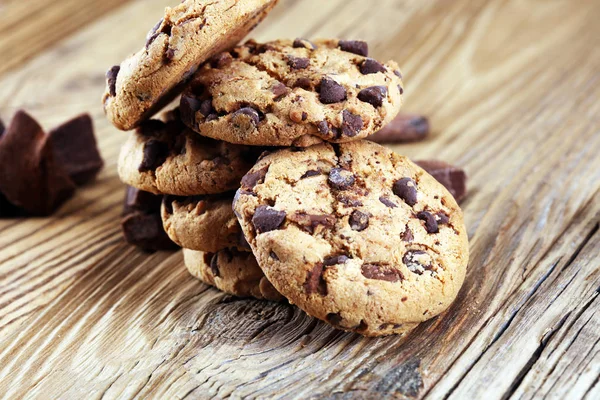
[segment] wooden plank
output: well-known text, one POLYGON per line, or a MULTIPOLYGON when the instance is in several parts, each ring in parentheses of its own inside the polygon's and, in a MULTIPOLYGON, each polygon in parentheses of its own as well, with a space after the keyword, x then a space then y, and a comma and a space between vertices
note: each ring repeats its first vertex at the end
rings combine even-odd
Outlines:
POLYGON ((256 33, 257 38, 341 36, 368 39, 375 57, 398 59, 406 76, 407 110, 427 113, 434 127, 433 137, 426 142, 393 148, 414 158, 440 158, 467 167, 471 190, 464 207, 473 252, 466 283, 452 309, 405 336, 371 339, 339 332, 289 306, 228 297, 194 281, 183 268, 180 253, 145 255, 124 244, 117 225, 123 189, 116 176, 116 156, 126 135, 108 126, 99 103, 106 69, 137 48, 165 5, 161 0, 134 1, 6 75, 0 82, 0 114, 5 117, 24 106, 50 127, 83 110, 92 112, 107 167, 96 184, 85 188, 53 218, 0 222, 0 396, 123 398, 239 397, 288 398, 405 398, 532 398, 542 395, 592 398, 599 393, 598 324, 600 185, 600 51, 591 45, 600 36, 600 4, 584 0, 526 1, 441 1, 381 0, 374 4, 357 0, 285 0, 256 33))
POLYGON ((85 1, 75 0, 63 0, 59 1, 45 0, 5 0, 0 3, 0 10, 3 20, 0 26, 0 52, 3 56, 3 61, 0 65, 0 74, 16 67, 44 50, 97 19, 125 4, 128 0, 89 0, 85 1))

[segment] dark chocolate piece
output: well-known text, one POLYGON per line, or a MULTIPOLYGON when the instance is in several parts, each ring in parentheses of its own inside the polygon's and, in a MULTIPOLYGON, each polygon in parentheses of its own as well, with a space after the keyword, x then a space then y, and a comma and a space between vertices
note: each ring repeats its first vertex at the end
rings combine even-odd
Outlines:
POLYGON ((369 137, 369 140, 379 143, 398 143, 413 142, 423 140, 430 134, 430 125, 428 119, 424 116, 408 114, 400 114, 387 125, 373 135, 369 137))
POLYGON ((465 198, 467 191, 467 176, 464 170, 460 168, 439 160, 423 160, 421 161, 416 161, 417 164, 431 175, 447 189, 458 202, 459 202, 465 198))

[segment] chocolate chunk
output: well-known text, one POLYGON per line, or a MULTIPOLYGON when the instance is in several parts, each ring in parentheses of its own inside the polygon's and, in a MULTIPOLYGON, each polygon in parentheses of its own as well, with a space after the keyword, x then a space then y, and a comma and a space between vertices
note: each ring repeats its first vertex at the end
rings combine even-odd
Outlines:
POLYGON ((301 77, 296 80, 294 84, 294 87, 298 87, 304 89, 308 91, 312 90, 312 82, 309 78, 301 77))
POLYGON ((433 269, 431 257, 424 251, 418 250, 409 250, 403 257, 403 262, 407 267, 410 271, 418 275, 422 275, 426 270, 432 271, 433 269))
POLYGON ((127 242, 147 251, 174 250, 178 248, 176 244, 171 241, 164 230, 161 217, 157 211, 151 214, 136 211, 124 217, 121 223, 123 234, 127 242))
POLYGON ((181 98, 180 103, 180 115, 181 119, 186 125, 194 128, 197 126, 196 119, 196 113, 200 110, 201 106, 201 102, 195 97, 184 94, 181 98))
POLYGON ((357 210, 355 210, 350 216, 349 220, 349 224, 352 230, 357 231, 363 231, 368 227, 369 223, 369 215, 357 210))
POLYGON ((342 324, 343 319, 340 314, 341 313, 330 313, 326 315, 326 321, 331 324, 337 327, 341 327, 341 322, 342 324))
POLYGON ((293 47, 296 48, 305 48, 313 50, 317 48, 316 47, 311 41, 304 39, 300 38, 296 38, 293 43, 293 47))
POLYGON ((347 93, 345 88, 341 85, 332 79, 326 77, 321 80, 319 89, 320 93, 320 101, 324 104, 332 104, 344 101, 347 97, 347 93))
POLYGON ((425 211, 422 211, 417 214, 417 217, 421 220, 425 222, 425 227, 427 232, 431 234, 440 232, 439 231, 438 224, 434 215, 429 212, 425 211))
POLYGON ((273 86, 272 91, 274 95, 274 100, 277 101, 281 100, 281 98, 289 93, 290 91, 286 86, 285 84, 279 82, 273 86))
POLYGON ((332 228, 335 224, 336 220, 335 216, 331 215, 322 215, 308 214, 304 212, 297 212, 287 217, 292 221, 298 224, 305 230, 312 235, 318 226, 322 226, 326 228, 332 228))
POLYGON ((387 70, 384 65, 373 59, 369 58, 368 58, 361 63, 360 68, 359 68, 361 73, 365 75, 369 74, 373 74, 381 72, 385 73, 387 70))
POLYGON ((407 224, 405 230, 401 235, 401 239, 405 242, 412 242, 414 239, 413 233, 412 232, 410 228, 409 228, 407 224))
POLYGON ((373 86, 360 91, 357 96, 359 100, 370 104, 374 107, 377 108, 382 106, 384 98, 387 96, 387 88, 383 86, 373 86))
POLYGON ((76 185, 82 185, 89 182, 95 178, 97 174, 103 167, 104 163, 98 150, 91 117, 87 114, 83 114, 69 121, 50 131, 48 135, 48 139, 51 143, 57 163, 59 163, 76 185))
POLYGON ((199 112, 205 117, 206 117, 214 113, 214 110, 212 106, 212 101, 211 99, 207 99, 202 101, 201 100, 199 107, 199 112))
POLYGON ((1 192, 0 194, 0 218, 13 218, 25 216, 24 211, 11 203, 6 198, 1 192))
POLYGON ((24 111, 20 110, 15 115, 0 141, 0 191, 9 203, 23 210, 30 215, 47 216, 74 194, 75 185, 61 163, 56 158, 52 143, 38 123, 24 111))
POLYGON ((417 192, 416 183, 410 178, 402 178, 394 183, 393 188, 393 193, 402 199, 410 206, 414 206, 417 202, 417 192))
POLYGON ((248 116, 251 120, 254 125, 257 127, 260 121, 260 117, 257 111, 250 107, 244 107, 233 113, 232 116, 233 118, 243 115, 248 116))
POLYGON ((313 269, 307 272, 307 277, 303 285, 305 292, 309 295, 316 293, 322 296, 327 296, 327 284, 323 278, 323 274, 324 266, 322 263, 316 263, 313 269))
POLYGON ((223 52, 213 57, 210 62, 212 67, 221 69, 229 65, 233 62, 233 58, 231 54, 227 52, 223 52))
POLYGON ((259 206, 255 211, 255 213, 252 219, 252 222, 258 234, 269 232, 278 229, 282 225, 286 218, 287 214, 283 211, 279 211, 267 206, 259 206))
POLYGON ((430 125, 428 119, 424 116, 408 114, 398 114, 398 116, 387 125, 370 137, 369 140, 379 143, 401 143, 418 141, 423 140, 430 134, 430 125))
POLYGON ((325 135, 329 133, 329 125, 327 121, 322 121, 318 123, 317 128, 321 134, 325 135))
POLYGON ((258 184, 262 184, 267 173, 269 168, 270 167, 266 166, 254 172, 250 172, 243 177, 241 181, 241 186, 243 190, 252 191, 258 184))
MULTIPOLYGON (((135 211, 140 211, 146 213, 155 213, 159 211, 163 200, 163 196, 154 194, 149 192, 142 191, 136 188, 127 185, 123 209, 123 215, 131 213, 135 211)), ((169 203, 177 199, 175 196, 166 196, 165 200, 169 203)))
POLYGON ((367 57, 369 51, 367 43, 363 41, 353 40, 339 40, 339 46, 341 50, 352 53, 362 56, 367 57))
POLYGON ((288 65, 289 65, 291 69, 296 70, 306 69, 310 64, 310 60, 307 58, 296 57, 292 56, 288 56, 288 65))
POLYGON ((307 178, 316 176, 321 175, 321 172, 317 170, 310 170, 303 174, 300 179, 305 179, 307 178))
POLYGON ((465 198, 467 190, 466 186, 467 180, 467 176, 464 170, 460 168, 444 162, 435 160, 424 160, 422 161, 416 161, 417 164, 431 175, 447 189, 458 202, 465 198))
POLYGON ((210 263, 210 268, 212 273, 214 277, 220 277, 219 264, 219 251, 212 256, 210 263))
POLYGON ((109 92, 110 96, 115 97, 116 95, 116 88, 117 78, 120 71, 120 66, 114 66, 106 72, 107 83, 109 88, 109 92))
POLYGON ((330 171, 328 181, 330 185, 335 189, 340 190, 345 190, 351 187, 355 182, 355 176, 349 171, 339 168, 335 168, 330 171))
POLYGON ((443 212, 438 212, 435 216, 436 222, 437 220, 438 225, 446 225, 449 223, 450 219, 448 215, 443 212))
POLYGON ((387 266, 376 264, 363 264, 361 268, 361 272, 364 277, 368 279, 379 280, 391 282, 397 282, 403 280, 404 278, 400 271, 394 269, 389 266, 387 266))
POLYGON ((345 109, 342 114, 343 115, 342 130, 343 135, 347 137, 353 137, 359 134, 362 129, 364 125, 361 117, 352 113, 345 109))
POLYGON ((380 202, 387 206, 387 207, 392 208, 397 208, 397 205, 393 202, 387 198, 382 196, 382 197, 379 198, 380 202))
POLYGON ((4 122, 0 119, 0 138, 1 140, 3 133, 4 135, 5 130, 6 130, 4 122))
POLYGON ((325 266, 331 266, 345 264, 349 259, 350 258, 345 255, 336 255, 338 256, 333 256, 327 257, 324 259, 323 264, 325 266))
POLYGON ((150 139, 145 145, 143 150, 144 156, 142 162, 138 168, 139 172, 155 171, 159 167, 165 162, 169 155, 169 144, 155 139, 150 139))

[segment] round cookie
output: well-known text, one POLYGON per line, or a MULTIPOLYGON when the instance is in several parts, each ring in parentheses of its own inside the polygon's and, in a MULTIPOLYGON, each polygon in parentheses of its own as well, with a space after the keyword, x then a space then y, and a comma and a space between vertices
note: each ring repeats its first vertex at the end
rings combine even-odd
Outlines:
POLYGON ((233 192, 220 195, 184 197, 166 196, 163 201, 161 213, 164 228, 170 238, 181 247, 193 250, 213 253, 225 248, 235 248, 241 251, 251 252, 251 250, 243 234, 240 226, 232 210, 233 192))
POLYGON ((367 43, 356 41, 322 40, 313 43, 306 40, 296 39, 295 41, 283 40, 260 44, 250 41, 228 53, 222 53, 200 69, 182 96, 181 101, 182 120, 191 128, 205 136, 238 144, 305 147, 323 141, 341 143, 364 138, 378 131, 396 116, 402 104, 403 92, 401 74, 396 63, 391 61, 384 65, 373 59, 367 57, 367 43))
POLYGON ((265 277, 251 252, 240 252, 230 249, 225 249, 215 253, 210 253, 183 249, 184 261, 188 270, 193 276, 207 284, 213 286, 222 291, 240 297, 252 297, 275 301, 285 300, 265 277))
POLYGON ((197 69, 199 65, 214 55, 233 47, 251 31, 267 14, 276 4, 278 0, 223 0, 219 1, 199 0, 185 0, 175 7, 167 7, 164 16, 148 34, 144 48, 124 61, 121 65, 112 67, 107 73, 107 86, 103 99, 104 109, 109 120, 120 130, 131 130, 158 111, 178 94, 197 69))
POLYGON ((131 136, 121 149, 118 168, 119 176, 123 182, 141 190, 157 194, 167 194, 183 196, 220 193, 236 189, 239 185, 240 180, 253 165, 261 149, 231 144, 202 137, 188 129, 175 118, 165 122, 154 120, 145 121, 131 136))
POLYGON ((278 291, 309 314, 332 324, 341 329, 372 336, 404 332, 446 310, 455 298, 463 282, 468 261, 468 240, 461 211, 451 194, 429 174, 406 158, 372 142, 359 141, 345 144, 323 144, 304 149, 285 149, 263 157, 248 174, 255 178, 245 179, 234 200, 234 210, 261 268, 278 291))

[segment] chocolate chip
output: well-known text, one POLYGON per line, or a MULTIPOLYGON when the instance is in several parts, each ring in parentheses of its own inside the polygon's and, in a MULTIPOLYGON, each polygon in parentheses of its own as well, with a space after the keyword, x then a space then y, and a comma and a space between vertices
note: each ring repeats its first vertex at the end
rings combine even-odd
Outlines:
POLYGON ((343 319, 340 314, 341 313, 330 313, 326 315, 326 321, 331 324, 337 327, 340 327, 343 320, 343 319))
POLYGON ((204 117, 206 117, 214 112, 214 110, 212 106, 212 100, 208 99, 205 99, 207 100, 203 100, 200 104, 199 111, 204 117))
POLYGON ((395 70, 393 71, 395 75, 402 79, 403 77, 400 71, 399 70, 395 70))
POLYGON ((282 100, 280 99, 291 91, 286 87, 286 85, 280 82, 273 86, 272 91, 274 95, 274 100, 277 101, 282 100))
POLYGON ((139 172, 154 171, 165 162, 169 154, 169 148, 168 143, 153 139, 150 139, 145 145, 143 150, 144 156, 142 162, 138 168, 139 172))
POLYGON ((231 54, 227 52, 223 52, 213 57, 210 62, 212 67, 220 69, 225 67, 229 65, 233 62, 233 58, 231 54))
POLYGON ((298 87, 304 89, 308 91, 312 90, 312 82, 309 78, 301 77, 296 80, 294 84, 294 87, 298 87))
POLYGON ((364 277, 368 279, 379 280, 391 282, 397 282, 403 280, 404 278, 400 271, 394 269, 389 266, 387 266, 376 264, 363 264, 361 268, 361 272, 364 277))
POLYGON ((280 261, 280 259, 276 253, 272 251, 271 251, 269 255, 273 260, 280 261))
POLYGON ((168 61, 170 61, 174 59, 175 55, 175 49, 169 47, 165 52, 165 59, 168 61))
POLYGON ((335 216, 331 215, 324 214, 318 215, 314 214, 310 214, 303 212, 297 212, 288 217, 288 219, 298 224, 306 231, 312 235, 318 226, 322 226, 326 228, 332 228, 335 224, 336 220, 335 216))
POLYGON ((420 115, 406 114, 400 113, 388 124, 369 138, 369 139, 378 143, 402 143, 423 140, 430 134, 430 127, 429 120, 425 117, 420 115))
POLYGON ((344 136, 349 137, 353 137, 360 133, 364 126, 362 118, 358 115, 352 113, 345 109, 342 113, 343 117, 342 128, 342 132, 344 136))
POLYGON ((0 139, 4 133, 6 128, 5 129, 5 125, 4 123, 0 118, 0 139))
POLYGON ((338 256, 333 256, 327 257, 324 259, 323 264, 325 266, 331 266, 345 264, 349 259, 350 258, 345 255, 336 255, 338 256))
POLYGON ((269 168, 268 166, 267 166, 253 172, 250 172, 243 177, 241 181, 241 186, 243 190, 252 191, 258 184, 262 184, 267 173, 269 168))
POLYGON ((250 118, 255 126, 259 126, 258 125, 260 121, 260 117, 257 111, 250 107, 245 107, 240 109, 232 114, 232 117, 237 117, 243 115, 250 117, 250 118))
POLYGON ((109 88, 109 92, 110 96, 115 97, 116 95, 116 88, 117 78, 120 71, 120 66, 116 65, 118 66, 114 66, 106 72, 107 83, 109 88))
POLYGON ((162 24, 164 20, 162 19, 158 21, 158 22, 148 33, 146 37, 146 42, 145 47, 148 48, 154 40, 155 40, 159 33, 157 33, 158 30, 162 24))
POLYGON ((431 258, 425 251, 417 250, 409 250, 403 257, 403 262, 407 267, 410 271, 418 275, 422 275, 426 270, 432 271, 433 269, 431 262, 431 258))
POLYGON ((305 291, 308 295, 316 293, 320 294, 322 296, 326 296, 328 291, 327 290, 327 285, 322 275, 323 275, 324 266, 323 263, 316 263, 313 269, 307 272, 307 277, 303 285, 305 291))
POLYGON ((382 106, 384 98, 387 96, 387 88, 383 86, 373 86, 360 91, 357 96, 359 100, 370 104, 374 107, 377 108, 382 106))
POLYGON ((443 212, 438 212, 435 216, 436 222, 437 220, 438 225, 446 225, 449 223, 450 219, 448 215, 443 212))
POLYGON ((355 210, 350 216, 349 220, 349 224, 352 230, 357 231, 363 231, 368 227, 369 223, 369 215, 357 210, 355 210))
POLYGON ((324 104, 332 104, 344 101, 347 97, 347 93, 345 88, 341 85, 332 79, 326 77, 321 80, 320 85, 320 101, 324 104))
POLYGON ((321 134, 325 135, 329 133, 329 126, 328 122, 324 120, 318 123, 317 128, 321 134))
POLYGON ((401 85, 396 86, 398 87, 398 90, 401 96, 402 94, 403 96, 404 90, 401 85))
POLYGON ((387 198, 382 196, 382 197, 379 198, 380 202, 387 206, 387 207, 392 208, 397 208, 397 205, 393 202, 387 198))
POLYGON ((401 235, 401 239, 405 242, 412 242, 414 239, 413 233, 412 232, 410 228, 409 228, 407 224, 405 230, 401 235))
POLYGON ((430 212, 424 211, 422 211, 417 214, 417 217, 421 220, 425 222, 425 227, 427 232, 431 234, 440 232, 439 231, 438 224, 434 216, 430 212))
POLYGON ((300 179, 305 179, 307 178, 316 176, 321 175, 321 172, 317 170, 310 170, 303 174, 300 179))
POLYGON ((61 165, 76 185, 82 185, 93 180, 102 168, 104 163, 98 150, 92 120, 89 114, 83 114, 55 128, 48 133, 48 139, 51 143, 57 163, 61 165))
POLYGON ((365 75, 369 74, 373 74, 381 72, 385 73, 387 70, 384 65, 373 59, 369 58, 368 58, 361 63, 360 68, 360 72, 365 75))
POLYGON ((416 162, 420 167, 424 169, 447 189, 457 201, 461 201, 465 197, 467 190, 467 176, 464 170, 444 162, 436 160, 425 160, 416 162))
POLYGON ((310 60, 307 58, 296 57, 292 56, 288 56, 288 65, 289 65, 291 69, 296 70, 306 69, 310 64, 310 60))
POLYGON ((304 39, 300 38, 296 38, 293 43, 293 47, 296 48, 305 48, 314 50, 316 47, 311 41, 304 39))
POLYGON ((283 211, 279 211, 267 206, 259 206, 255 211, 252 222, 258 234, 269 232, 278 229, 282 225, 286 218, 287 214, 283 211))
POLYGON ((185 94, 181 96, 180 105, 180 116, 182 121, 188 126, 195 128, 196 126, 196 114, 200 109, 202 103, 196 98, 185 94))
POLYGON ((338 194, 337 199, 339 202, 347 206, 348 207, 362 207, 363 203, 359 200, 355 198, 350 197, 349 195, 343 194, 338 194))
POLYGON ((212 257, 210 263, 210 268, 212 273, 214 277, 220 277, 219 264, 219 254, 217 251, 212 257))
POLYGON ((355 182, 355 176, 349 171, 339 168, 335 168, 330 171, 328 180, 329 184, 335 189, 340 190, 345 190, 351 187, 355 182))
POLYGON ((393 193, 405 201, 408 205, 413 206, 417 203, 417 192, 416 183, 410 178, 402 178, 394 183, 393 188, 393 193))
POLYGON ((351 40, 339 40, 339 46, 341 50, 362 56, 367 57, 369 51, 367 43, 363 41, 351 40))

